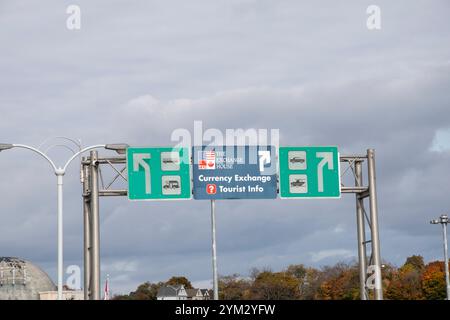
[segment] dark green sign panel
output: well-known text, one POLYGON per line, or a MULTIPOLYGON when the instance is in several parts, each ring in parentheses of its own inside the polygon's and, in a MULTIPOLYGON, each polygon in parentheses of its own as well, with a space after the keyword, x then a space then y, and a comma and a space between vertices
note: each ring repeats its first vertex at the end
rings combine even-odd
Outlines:
POLYGON ((339 198, 341 194, 340 185, 340 168, 339 155, 337 147, 327 147, 279 147, 279 154, 280 182, 280 198, 339 198))
POLYGON ((127 154, 128 188, 128 196, 130 200, 162 200, 191 199, 192 195, 191 189, 190 158, 189 148, 155 147, 157 148, 127 148, 127 154))

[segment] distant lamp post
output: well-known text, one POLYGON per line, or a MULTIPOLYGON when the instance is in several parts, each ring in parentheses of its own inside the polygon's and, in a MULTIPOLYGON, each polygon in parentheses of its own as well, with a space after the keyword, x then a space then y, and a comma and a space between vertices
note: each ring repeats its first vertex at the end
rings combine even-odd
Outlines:
POLYGON ((120 154, 124 154, 128 145, 124 144, 119 144, 95 145, 81 149, 77 152, 73 154, 71 158, 67 161, 63 167, 57 167, 53 161, 49 158, 47 154, 36 148, 27 145, 19 144, 8 144, 0 143, 0 152, 6 150, 14 148, 23 148, 35 152, 44 158, 51 166, 57 178, 57 215, 58 237, 58 300, 63 300, 63 178, 69 164, 76 158, 83 153, 90 150, 102 148, 115 151, 120 154))
POLYGON ((447 236, 447 232, 448 216, 446 215, 442 215, 438 218, 440 219, 435 219, 430 221, 431 224, 441 224, 442 226, 443 231, 444 253, 444 264, 445 268, 446 284, 446 288, 447 300, 450 300, 450 282, 449 277, 448 256, 448 251, 447 236))

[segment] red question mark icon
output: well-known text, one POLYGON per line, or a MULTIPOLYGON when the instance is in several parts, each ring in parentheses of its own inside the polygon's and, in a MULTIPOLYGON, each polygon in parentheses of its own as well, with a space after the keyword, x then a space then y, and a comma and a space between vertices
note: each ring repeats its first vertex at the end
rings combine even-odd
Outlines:
POLYGON ((217 190, 216 185, 214 184, 207 184, 206 189, 207 194, 216 194, 217 190))

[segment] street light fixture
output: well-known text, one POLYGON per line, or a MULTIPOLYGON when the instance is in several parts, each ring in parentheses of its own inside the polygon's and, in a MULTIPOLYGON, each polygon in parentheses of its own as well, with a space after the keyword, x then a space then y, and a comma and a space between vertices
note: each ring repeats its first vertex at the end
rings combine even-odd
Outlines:
POLYGON ((117 152, 119 154, 125 154, 127 149, 130 146, 127 144, 121 143, 123 144, 107 144, 105 145, 105 149, 109 150, 113 150, 117 152))
POLYGON ((13 145, 11 144, 4 144, 0 143, 0 152, 4 150, 5 150, 13 148, 13 145))
POLYGON ((439 219, 434 219, 429 222, 432 224, 441 224, 443 229, 444 254, 444 261, 446 280, 446 286, 447 300, 450 300, 450 283, 449 276, 448 255, 447 233, 448 216, 444 214, 439 217, 439 219))
POLYGON ((76 158, 83 153, 90 150, 102 148, 110 150, 114 150, 119 153, 125 153, 126 147, 129 145, 123 144, 94 145, 80 150, 72 155, 63 167, 57 167, 53 161, 43 152, 36 148, 27 145, 19 144, 8 144, 0 143, 0 151, 16 148, 23 148, 35 152, 44 158, 51 166, 57 178, 57 217, 58 239, 58 300, 63 300, 63 296, 62 292, 63 286, 63 178, 69 164, 76 158))

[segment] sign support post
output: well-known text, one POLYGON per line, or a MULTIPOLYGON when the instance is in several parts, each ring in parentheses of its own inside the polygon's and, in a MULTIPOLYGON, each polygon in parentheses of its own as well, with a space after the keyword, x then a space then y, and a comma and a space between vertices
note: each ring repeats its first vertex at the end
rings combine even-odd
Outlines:
POLYGON ((375 161, 375 151, 372 149, 368 149, 366 154, 362 155, 348 155, 340 156, 340 163, 348 163, 348 169, 353 170, 355 186, 341 186, 341 193, 354 193, 356 196, 356 208, 358 241, 358 249, 360 284, 360 296, 362 300, 369 300, 368 289, 373 289, 373 298, 376 300, 383 300, 381 265, 380 246, 378 222, 378 214, 376 190, 375 161), (362 168, 362 164, 367 160, 367 168, 368 184, 363 187, 362 168), (369 198, 370 215, 367 214, 364 207, 364 199, 369 198), (366 221, 370 231, 370 239, 366 241, 365 229, 366 221), (370 257, 367 258, 366 253, 368 243, 371 250, 370 257))
POLYGON ((212 238, 212 256, 213 278, 213 296, 214 300, 219 300, 218 289, 218 280, 217 259, 216 237, 216 229, 215 208, 215 201, 213 198, 211 201, 211 226, 212 234, 211 232, 212 238))
POLYGON ((379 241, 378 214, 377 201, 376 184, 375 161, 375 151, 372 149, 367 149, 368 171, 369 189, 370 201, 371 233, 372 247, 373 263, 375 267, 375 283, 374 296, 375 300, 383 300, 381 269, 380 243, 379 241))
POLYGON ((91 204, 90 197, 90 186, 89 184, 90 180, 89 173, 90 171, 88 166, 82 165, 81 172, 81 176, 83 191, 82 198, 83 196, 83 207, 84 239, 84 248, 83 252, 84 256, 84 299, 89 301, 90 293, 90 251, 91 247, 90 242, 90 211, 91 213, 90 204, 91 204))
POLYGON ((99 299, 101 295, 100 284, 100 259, 99 222, 93 223, 94 213, 99 217, 99 203, 100 197, 121 196, 128 196, 128 190, 111 188, 113 184, 120 176, 126 181, 124 173, 126 170, 126 160, 125 156, 103 157, 99 157, 98 154, 90 154, 90 156, 83 158, 81 162, 81 178, 84 203, 83 209, 84 213, 84 243, 83 247, 84 257, 84 300, 94 300, 96 296, 99 299), (103 184, 102 172, 99 167, 107 165, 117 173, 108 185, 103 184), (93 263, 93 255, 98 255, 97 263, 93 263), (123 169, 118 169, 113 165, 124 165, 123 169), (94 246, 93 239, 98 239, 94 246), (101 187, 99 182, 102 182, 101 187), (95 229, 92 228, 95 224, 95 229))
POLYGON ((90 270, 91 283, 90 300, 100 300, 100 253, 99 216, 99 178, 98 155, 97 151, 91 151, 90 158, 90 173, 91 205, 90 238, 90 254, 91 272, 90 270))
MULTIPOLYGON (((366 248, 365 228, 364 211, 364 200, 356 192, 356 208, 357 228, 358 250, 359 271, 360 291, 360 300, 367 300, 368 298, 366 287, 367 271, 366 248)), ((363 186, 362 169, 362 160, 355 160, 355 184, 358 188, 363 186)))

